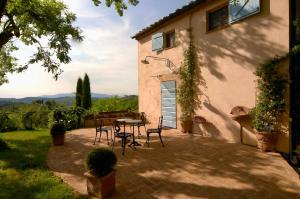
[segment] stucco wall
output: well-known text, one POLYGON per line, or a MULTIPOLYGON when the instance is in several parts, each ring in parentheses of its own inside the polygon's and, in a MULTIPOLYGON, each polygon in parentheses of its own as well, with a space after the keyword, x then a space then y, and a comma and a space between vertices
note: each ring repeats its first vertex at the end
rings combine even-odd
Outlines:
MULTIPOLYGON (((157 53, 151 51, 151 34, 143 38, 138 41, 139 81, 139 110, 146 113, 152 125, 157 125, 158 116, 161 114, 160 89, 160 81, 171 80, 178 80, 177 75, 171 75, 164 63, 156 60, 150 60, 150 64, 146 65, 139 61, 150 55, 169 58, 178 68, 183 60, 183 55, 188 43, 188 34, 187 30, 191 25, 194 38, 194 43, 197 49, 199 63, 201 71, 202 82, 198 86, 206 95, 201 97, 202 103, 196 114, 202 116, 209 122, 205 124, 198 124, 194 126, 195 133, 198 133, 231 142, 239 142, 240 138, 239 133, 240 129, 239 124, 231 119, 230 112, 233 107, 241 105, 251 108, 255 105, 256 95, 256 78, 253 73, 258 65, 267 59, 288 52, 289 48, 289 0, 263 0, 262 9, 261 13, 245 19, 220 30, 206 33, 206 11, 207 11, 227 1, 210 1, 194 11, 174 20, 160 28, 155 32, 166 32, 175 29, 176 39, 176 47, 157 53), (151 76, 162 75, 159 79, 151 76)), ((256 145, 256 140, 249 123, 247 121, 244 130, 244 141, 249 144, 256 145)), ((288 133, 281 135, 277 148, 281 151, 288 151, 288 133)), ((288 120, 285 119, 285 127, 288 131, 288 120)), ((177 115, 179 120, 180 111, 180 107, 177 105, 178 111, 177 115)), ((288 110, 283 118, 288 118, 288 110)))

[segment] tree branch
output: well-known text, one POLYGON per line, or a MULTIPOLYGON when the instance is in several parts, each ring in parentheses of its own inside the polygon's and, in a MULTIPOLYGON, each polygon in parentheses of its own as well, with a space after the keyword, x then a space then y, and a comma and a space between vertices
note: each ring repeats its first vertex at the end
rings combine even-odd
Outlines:
POLYGON ((4 32, 0 33, 0 50, 3 46, 4 45, 15 35, 11 32, 13 31, 7 31, 9 32, 4 32))

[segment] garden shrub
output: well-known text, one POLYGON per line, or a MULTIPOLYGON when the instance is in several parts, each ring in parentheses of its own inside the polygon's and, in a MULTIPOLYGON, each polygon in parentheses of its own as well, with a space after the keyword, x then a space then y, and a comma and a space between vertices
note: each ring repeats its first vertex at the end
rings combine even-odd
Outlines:
POLYGON ((52 136, 61 135, 65 134, 66 131, 65 126, 62 122, 55 122, 52 126, 50 132, 52 136))
POLYGON ((33 130, 34 128, 34 124, 33 126, 34 121, 33 114, 34 116, 34 112, 30 111, 29 111, 25 113, 24 113, 22 117, 22 119, 23 127, 27 130, 33 130))
POLYGON ((8 150, 9 148, 7 144, 4 140, 0 139, 0 151, 8 150))
POLYGON ((105 176, 106 175, 110 173, 114 168, 117 162, 117 158, 114 152, 108 149, 99 148, 91 151, 89 153, 86 160, 86 165, 88 170, 89 170, 95 175, 99 177, 105 176))
POLYGON ((60 122, 64 124, 66 128, 66 130, 70 130, 80 128, 82 125, 82 120, 84 113, 84 109, 80 107, 70 107, 72 108, 66 107, 58 107, 49 114, 49 124, 50 128, 55 122, 60 122))
POLYGON ((17 127, 14 121, 9 118, 8 113, 2 112, 0 112, 0 132, 5 132, 17 130, 17 127))

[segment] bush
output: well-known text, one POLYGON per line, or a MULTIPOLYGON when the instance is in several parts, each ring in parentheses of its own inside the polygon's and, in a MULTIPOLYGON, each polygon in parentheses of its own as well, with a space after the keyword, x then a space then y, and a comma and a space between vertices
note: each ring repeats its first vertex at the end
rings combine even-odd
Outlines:
POLYGON ((8 145, 7 144, 4 140, 0 139, 0 151, 3 151, 9 149, 8 145))
POLYGON ((118 111, 122 111, 129 110, 134 111, 138 110, 138 97, 136 96, 126 96, 122 98, 115 96, 114 97, 102 99, 98 99, 94 101, 93 102, 92 112, 98 113, 99 112, 105 112, 118 111))
POLYGON ((110 150, 106 149, 104 149, 98 148, 100 149, 95 149, 90 152, 87 157, 86 161, 86 165, 88 169, 89 170, 95 175, 99 177, 102 177, 110 173, 113 169, 117 162, 117 158, 114 152, 110 150))
POLYGON ((80 107, 74 107, 70 108, 66 107, 58 107, 49 114, 49 126, 51 127, 54 123, 61 122, 65 125, 66 129, 66 130, 70 130, 80 128, 82 125, 82 120, 84 113, 84 109, 80 107))
POLYGON ((22 119, 23 127, 27 130, 33 130, 34 128, 34 123, 33 125, 34 119, 33 117, 34 113, 35 112, 29 111, 25 113, 24 112, 22 119))
POLYGON ((59 122, 55 123, 54 123, 51 128, 50 132, 52 136, 60 135, 64 135, 66 131, 65 126, 63 123, 59 122))
POLYGON ((15 122, 11 119, 10 118, 7 113, 3 112, 0 112, 0 132, 5 132, 17 130, 17 128, 15 122))

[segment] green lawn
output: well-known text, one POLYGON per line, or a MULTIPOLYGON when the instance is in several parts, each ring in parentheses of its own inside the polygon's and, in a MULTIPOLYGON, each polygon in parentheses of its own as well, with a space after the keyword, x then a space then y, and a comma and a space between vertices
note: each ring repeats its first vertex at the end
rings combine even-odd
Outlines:
POLYGON ((0 152, 0 198, 3 199, 9 198, 43 199, 84 198, 86 197, 78 194, 65 184, 48 169, 46 163, 46 158, 47 152, 51 144, 51 138, 48 130, 37 130, 35 131, 23 131, 4 133, 0 134, 0 138, 4 139, 10 146, 11 150, 2 152, 0 152))

